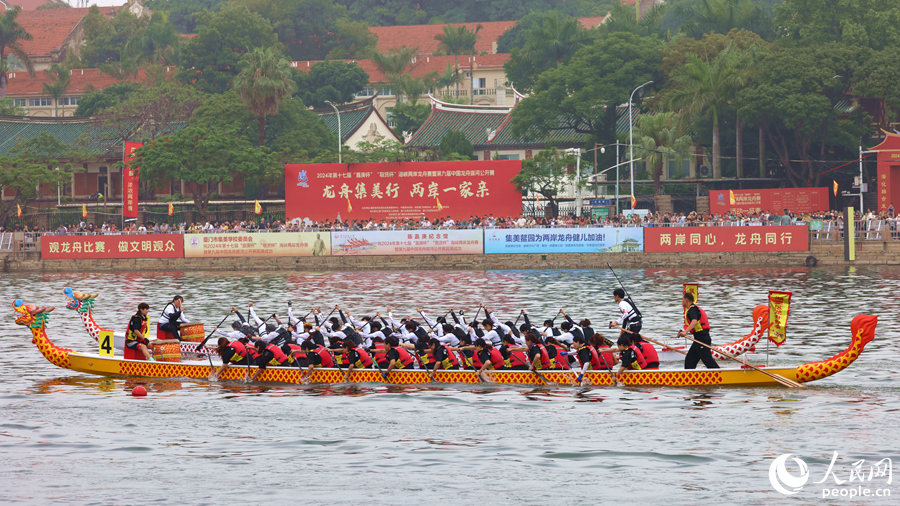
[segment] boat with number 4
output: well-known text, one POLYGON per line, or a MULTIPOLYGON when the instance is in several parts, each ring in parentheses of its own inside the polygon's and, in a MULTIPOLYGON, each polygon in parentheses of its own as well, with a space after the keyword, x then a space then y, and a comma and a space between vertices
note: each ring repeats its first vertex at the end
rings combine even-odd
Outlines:
MULTIPOLYGON (((151 378, 174 378, 207 379, 212 372, 210 364, 197 361, 173 363, 133 360, 83 353, 57 346, 47 337, 46 328, 52 307, 30 305, 17 298, 11 305, 17 314, 16 324, 28 327, 33 337, 32 341, 48 361, 59 367, 76 371, 104 376, 133 376, 151 378)), ((767 374, 751 368, 725 368, 713 370, 663 370, 629 371, 623 374, 622 382, 630 386, 704 386, 721 385, 772 386, 780 384, 767 374)), ((851 322, 852 341, 847 349, 823 361, 813 362, 790 368, 766 368, 765 371, 799 382, 809 382, 830 376, 850 366, 863 351, 866 344, 874 338, 878 316, 858 315, 851 322)), ((294 384, 304 381, 315 383, 340 383, 344 381, 343 371, 336 369, 315 369, 308 379, 305 372, 293 367, 268 367, 258 375, 257 381, 294 384)), ((555 384, 575 386, 575 374, 570 371, 548 370, 539 374, 527 371, 492 371, 488 376, 491 382, 501 384, 532 385, 555 384)), ((349 381, 360 383, 421 384, 432 382, 428 374, 423 370, 394 370, 385 380, 378 369, 357 369, 351 373, 349 381)), ((477 383, 481 381, 472 370, 437 371, 434 379, 439 383, 477 383)), ((588 371, 583 378, 583 385, 605 386, 614 384, 609 371, 588 371)), ((242 380, 257 367, 234 366, 229 368, 219 377, 223 380, 242 380)))

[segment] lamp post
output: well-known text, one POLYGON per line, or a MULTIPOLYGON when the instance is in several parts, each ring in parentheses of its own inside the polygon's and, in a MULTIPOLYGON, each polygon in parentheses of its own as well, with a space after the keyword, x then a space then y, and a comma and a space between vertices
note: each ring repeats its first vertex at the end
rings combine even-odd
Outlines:
POLYGON ((338 125, 339 157, 339 163, 342 163, 342 157, 341 150, 342 142, 341 123, 340 114, 338 108, 330 101, 326 100, 325 103, 329 104, 335 111, 337 116, 338 125))
POLYGON ((581 148, 572 148, 567 150, 567 154, 573 154, 577 157, 576 166, 576 217, 581 217, 581 190, 580 181, 581 179, 580 174, 581 152, 582 154, 581 148))
MULTIPOLYGON (((616 191, 615 195, 616 207, 616 215, 618 214, 619 210, 618 206, 619 202, 619 174, 618 167, 625 164, 623 163, 619 163, 619 146, 624 146, 624 144, 616 142, 611 144, 604 145, 600 145, 599 150, 601 154, 605 154, 605 146, 616 146, 616 160, 617 164, 614 166, 616 169, 616 186, 615 184, 616 191)), ((595 145, 595 150, 598 149, 595 145)), ((605 170, 602 172, 606 172, 605 170)), ((595 164, 596 166, 596 159, 595 164)))
POLYGON ((632 209, 635 209, 634 188, 634 178, 633 155, 633 121, 632 108, 633 96, 640 88, 653 83, 653 81, 649 81, 634 89, 630 96, 628 105, 629 107, 628 111, 629 115, 629 146, 630 150, 629 157, 631 161, 630 167, 631 185, 632 209))

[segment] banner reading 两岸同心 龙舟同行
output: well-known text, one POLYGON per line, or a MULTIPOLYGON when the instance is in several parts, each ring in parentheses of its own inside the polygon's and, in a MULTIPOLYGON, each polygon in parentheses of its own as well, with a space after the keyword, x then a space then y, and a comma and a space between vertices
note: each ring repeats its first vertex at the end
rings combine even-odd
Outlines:
POLYGON ((222 233, 200 234, 184 234, 184 257, 250 257, 273 256, 326 256, 330 254, 330 246, 331 242, 329 232, 282 232, 278 233, 222 233))
POLYGON ((772 252, 785 251, 809 251, 809 234, 806 226, 793 225, 795 226, 742 226, 706 227, 644 227, 644 252, 772 252))
POLYGON ((285 185, 286 219, 305 218, 321 222, 339 218, 344 221, 377 219, 389 221, 393 219, 412 218, 418 220, 424 216, 433 221, 451 216, 457 222, 475 216, 516 216, 522 213, 522 195, 510 181, 521 170, 521 162, 509 160, 331 164, 289 164, 285 166, 285 185))
POLYGON ((643 251, 643 229, 639 227, 618 228, 614 227, 598 227, 591 228, 485 229, 485 253, 490 254, 515 253, 590 253, 613 252, 636 252, 643 251))
POLYGON ((441 230, 433 230, 331 232, 332 255, 338 256, 361 255, 375 256, 380 255, 440 255, 463 254, 483 254, 483 233, 481 229, 441 230))
POLYGON ((66 259, 113 259, 136 258, 182 258, 184 254, 182 236, 175 234, 149 234, 147 235, 96 235, 74 236, 52 236, 46 235, 41 237, 41 258, 45 260, 66 259))

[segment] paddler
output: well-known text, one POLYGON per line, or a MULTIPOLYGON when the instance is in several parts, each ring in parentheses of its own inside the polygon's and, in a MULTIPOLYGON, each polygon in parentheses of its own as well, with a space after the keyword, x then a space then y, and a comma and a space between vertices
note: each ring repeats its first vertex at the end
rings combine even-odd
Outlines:
POLYGON ((350 373, 355 369, 368 368, 372 367, 374 362, 368 352, 357 346, 355 342, 351 339, 344 339, 342 344, 343 352, 343 356, 346 357, 347 369, 344 375, 344 381, 349 382, 350 373))
POLYGON ((159 329, 170 333, 177 339, 182 342, 179 332, 181 324, 191 323, 183 313, 183 297, 177 294, 170 303, 166 305, 158 321, 159 329))
POLYGON ((214 382, 219 375, 227 369, 231 365, 247 365, 248 356, 248 352, 244 343, 242 340, 235 340, 231 341, 226 337, 220 337, 217 342, 216 352, 221 358, 223 362, 219 369, 210 375, 209 380, 214 382))
POLYGON ((619 337, 617 341, 617 348, 620 353, 621 364, 615 375, 617 385, 622 386, 625 384, 620 380, 622 373, 626 370, 640 370, 644 368, 646 364, 645 360, 642 354, 631 341, 627 334, 619 337))
POLYGON ((311 340, 302 341, 301 350, 306 353, 308 365, 307 371, 307 375, 304 381, 308 382, 314 369, 317 368, 329 368, 334 367, 334 360, 330 352, 323 345, 318 344, 311 340))
POLYGON ((390 372, 396 369, 409 369, 413 368, 415 360, 411 354, 406 349, 400 345, 398 337, 390 336, 384 339, 384 348, 386 351, 386 356, 389 361, 387 368, 382 374, 383 378, 387 379, 390 372))
MULTIPOLYGON (((685 337, 688 333, 693 334, 694 339, 712 347, 711 338, 709 332, 710 326, 706 312, 694 304, 694 295, 689 292, 684 292, 683 297, 684 319, 684 328, 678 332, 677 337, 685 337)), ((697 343, 693 343, 685 356, 684 369, 695 369, 699 361, 702 360, 707 369, 718 369, 719 365, 712 356, 711 350, 697 343)))
POLYGON ((254 381, 259 374, 269 365, 280 367, 287 367, 295 362, 293 357, 287 355, 282 351, 280 347, 270 343, 266 343, 260 340, 256 342, 256 349, 260 355, 256 360, 258 368, 253 374, 249 381, 254 381))
POLYGON ((431 338, 428 343, 434 362, 431 368, 428 372, 432 380, 436 380, 435 375, 439 368, 447 370, 459 369, 459 361, 455 354, 445 345, 439 342, 437 338, 431 338))
MULTIPOLYGON (((642 317, 630 300, 625 299, 626 295, 624 289, 620 288, 616 288, 613 293, 614 300, 617 304, 621 312, 621 315, 618 320, 609 322, 609 328, 620 327, 635 334, 639 334, 642 328, 642 317)), ((621 337, 624 333, 624 329, 620 334, 621 337)))
POLYGON ((150 308, 147 303, 140 303, 136 314, 131 317, 126 334, 126 347, 133 350, 139 350, 148 361, 155 361, 151 352, 153 346, 147 337, 148 327, 148 320, 147 316, 150 308))
MULTIPOLYGON (((586 372, 590 370, 610 370, 616 364, 614 354, 612 360, 606 361, 607 357, 597 352, 596 348, 584 342, 583 336, 574 336, 573 348, 578 359, 580 366, 577 372, 577 382, 581 383, 586 372)), ((602 336, 598 341, 602 344, 602 336)))
POLYGON ((502 370, 506 368, 505 361, 500 351, 492 346, 489 341, 483 338, 478 338, 474 343, 476 355, 482 364, 477 373, 480 377, 484 378, 484 372, 487 370, 502 370))

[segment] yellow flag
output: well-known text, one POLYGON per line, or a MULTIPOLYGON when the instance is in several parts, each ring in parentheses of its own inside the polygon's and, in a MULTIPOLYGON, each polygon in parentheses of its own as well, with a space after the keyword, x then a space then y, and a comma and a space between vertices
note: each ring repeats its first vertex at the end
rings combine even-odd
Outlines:
POLYGON ((683 293, 691 293, 694 298, 694 303, 697 303, 699 296, 699 283, 683 283, 684 288, 683 293))
POLYGON ((21 218, 22 216, 22 212, 21 208, 18 203, 17 206, 17 218, 21 218))
POLYGON ((637 202, 635 197, 632 195, 631 197, 632 209, 635 209, 636 207, 637 202))
POLYGON ((436 201, 437 207, 439 211, 443 209, 443 207, 440 202, 438 197, 436 197, 436 201))
POLYGON ((173 216, 174 214, 174 207, 172 203, 170 202, 168 205, 168 214, 169 216, 173 216))
POLYGON ((834 196, 836 197, 838 194, 839 186, 835 179, 834 181, 833 179, 833 186, 834 196))
POLYGON ((789 314, 790 300, 792 292, 774 291, 769 291, 769 320, 768 339, 778 346, 782 345, 786 339, 786 326, 789 314))
POLYGON ((86 204, 83 203, 82 208, 82 218, 87 219, 88 215, 86 207, 86 204))
POLYGON ((732 206, 736 205, 736 199, 733 191, 731 190, 729 190, 729 201, 732 206))
POLYGON ((352 207, 349 197, 345 197, 347 201, 347 210, 348 214, 352 212, 352 207))
POLYGON ((255 206, 254 210, 255 214, 260 215, 262 212, 262 208, 260 204, 257 199, 256 201, 255 199, 255 206))

